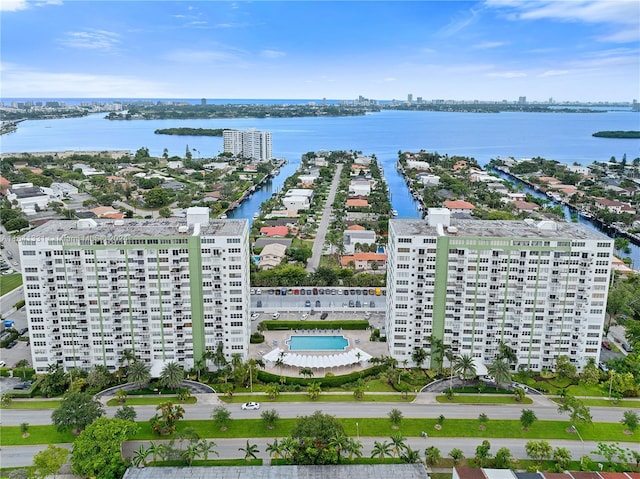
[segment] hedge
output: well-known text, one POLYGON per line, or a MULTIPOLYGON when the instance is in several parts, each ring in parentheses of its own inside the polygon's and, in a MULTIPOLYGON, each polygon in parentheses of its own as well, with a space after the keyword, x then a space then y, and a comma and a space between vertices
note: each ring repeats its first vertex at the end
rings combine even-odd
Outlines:
POLYGON ((4 368, 0 368, 0 377, 10 377, 10 368, 8 368, 2 367, 4 368))
POLYGON ((366 330, 370 326, 368 320, 322 321, 290 321, 269 320, 261 322, 267 330, 282 330, 305 329, 327 329, 360 330, 366 330))
MULTIPOLYGON (((313 382, 317 383, 322 387, 337 387, 357 381, 359 379, 376 375, 385 370, 386 366, 382 365, 378 365, 362 371, 358 371, 345 375, 324 377, 312 378, 286 377, 286 384, 291 385, 301 385, 306 386, 313 382)), ((263 382, 267 383, 280 382, 281 376, 269 373, 262 370, 258 370, 258 379, 263 382)))
POLYGON ((28 380, 32 379, 35 374, 35 369, 28 367, 24 368, 14 368, 13 371, 13 377, 16 377, 24 380, 28 380))

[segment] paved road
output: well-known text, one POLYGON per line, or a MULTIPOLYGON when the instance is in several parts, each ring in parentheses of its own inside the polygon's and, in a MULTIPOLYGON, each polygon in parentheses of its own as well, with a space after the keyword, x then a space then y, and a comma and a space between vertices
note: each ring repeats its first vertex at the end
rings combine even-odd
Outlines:
MULTIPOLYGON (((536 397, 532 405, 499 405, 463 406, 455 404, 444 404, 435 402, 436 394, 421 393, 413 403, 360 403, 355 408, 353 403, 325 402, 307 403, 278 403, 262 402, 262 408, 275 409, 282 418, 294 418, 298 416, 311 414, 318 409, 340 418, 385 417, 392 408, 398 408, 406 418, 435 418, 441 415, 452 419, 477 418, 480 412, 486 413, 490 419, 519 419, 523 406, 534 411, 539 420, 568 420, 566 415, 559 415, 556 404, 545 397, 536 397)), ((12 409, 1 411, 1 425, 19 425, 23 422, 27 422, 31 425, 51 424, 51 410, 26 410, 12 409)), ((591 411, 594 421, 616 423, 622 419, 624 408, 592 407, 591 411)), ((215 401, 208 400, 206 404, 185 405, 185 418, 195 420, 205 420, 210 418, 215 401)), ((232 414, 232 419, 260 418, 260 411, 242 411, 239 403, 227 405, 232 414)), ((155 406, 135 406, 139 421, 149 420, 155 413, 155 406)), ((117 407, 107 407, 107 416, 113 416, 117 407)))
POLYGON ((330 218, 333 208, 332 206, 334 201, 339 182, 343 164, 339 163, 337 166, 323 210, 322 217, 318 225, 316 236, 312 250, 312 256, 308 261, 306 270, 310 272, 316 271, 319 265, 320 259, 324 249, 325 237, 329 226, 330 218))

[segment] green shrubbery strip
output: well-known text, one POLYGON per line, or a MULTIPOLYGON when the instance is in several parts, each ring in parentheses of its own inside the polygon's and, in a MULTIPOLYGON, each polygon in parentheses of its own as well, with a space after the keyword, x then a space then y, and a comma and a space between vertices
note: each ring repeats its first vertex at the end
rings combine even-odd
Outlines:
POLYGON ((265 328, 272 331, 277 330, 290 330, 303 329, 307 330, 312 329, 333 329, 334 331, 338 329, 349 330, 365 330, 369 328, 369 322, 366 320, 360 320, 330 321, 325 320, 311 321, 299 321, 267 320, 262 322, 265 328))
MULTIPOLYGON (((327 376, 315 378, 286 377, 286 384, 291 385, 295 384, 307 386, 311 383, 315 382, 324 388, 335 387, 354 382, 358 379, 376 375, 385 370, 385 366, 381 365, 369 368, 365 370, 351 373, 346 375, 334 376, 327 376)), ((263 382, 268 383, 280 383, 281 376, 263 371, 258 369, 258 379, 263 382)))

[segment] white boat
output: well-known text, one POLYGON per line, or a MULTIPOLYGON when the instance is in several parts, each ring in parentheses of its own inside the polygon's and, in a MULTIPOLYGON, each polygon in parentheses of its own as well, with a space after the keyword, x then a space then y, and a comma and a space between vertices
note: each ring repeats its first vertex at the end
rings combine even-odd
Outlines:
POLYGON ((253 214, 253 219, 257 219, 259 216, 259 212, 258 214, 257 212, 253 214))
POLYGON ((391 214, 393 215, 391 216, 396 216, 398 215, 398 211, 396 210, 392 210, 391 214))

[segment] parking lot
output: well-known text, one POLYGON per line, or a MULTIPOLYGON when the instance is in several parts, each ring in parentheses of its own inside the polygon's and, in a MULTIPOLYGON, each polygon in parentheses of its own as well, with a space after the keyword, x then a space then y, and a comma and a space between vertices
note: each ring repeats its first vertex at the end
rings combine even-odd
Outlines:
POLYGON ((303 288, 251 288, 251 311, 266 312, 282 312, 310 313, 311 310, 321 312, 334 312, 339 313, 347 311, 356 314, 361 314, 367 311, 371 313, 386 311, 386 290, 382 288, 328 288, 307 287, 303 288))

